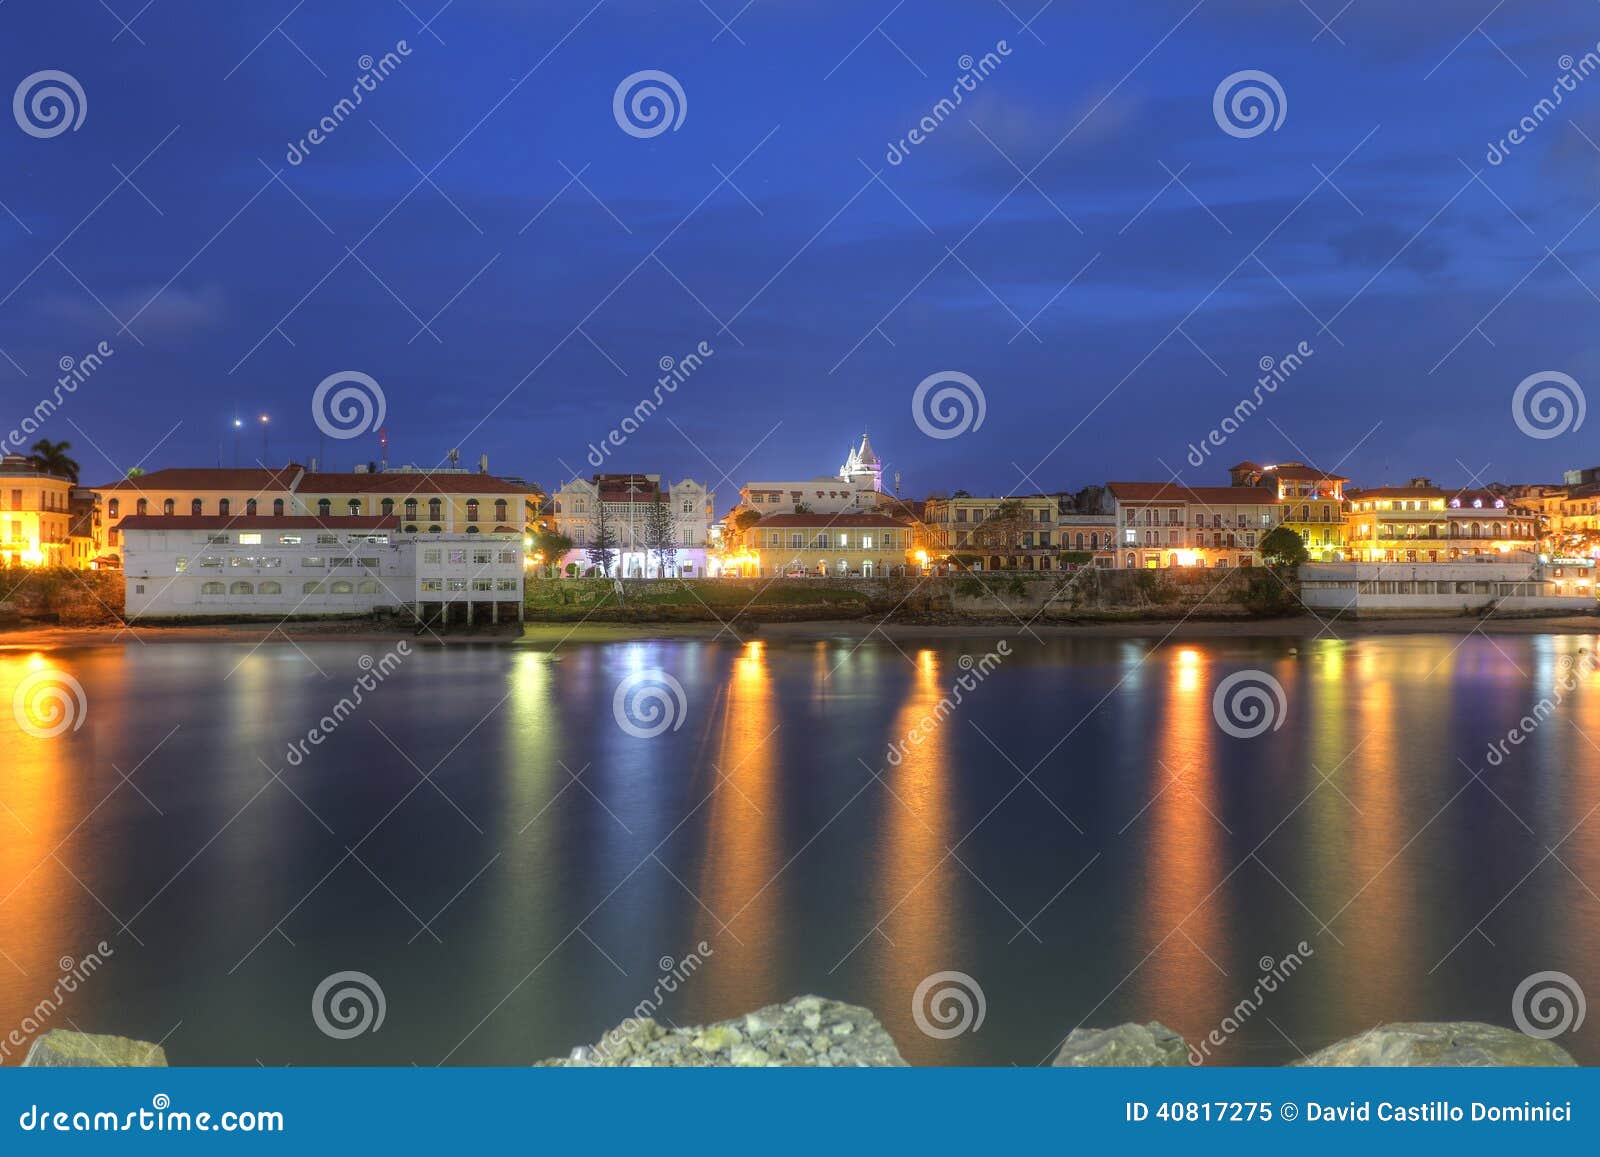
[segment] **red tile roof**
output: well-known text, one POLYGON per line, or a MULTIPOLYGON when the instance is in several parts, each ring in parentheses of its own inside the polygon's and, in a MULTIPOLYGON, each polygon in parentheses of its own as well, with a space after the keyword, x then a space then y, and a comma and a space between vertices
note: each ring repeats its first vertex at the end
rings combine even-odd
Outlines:
POLYGON ((533 492, 529 486, 515 484, 495 476, 475 473, 432 473, 386 472, 340 473, 321 472, 306 474, 295 489, 300 494, 382 493, 387 494, 525 494, 533 492))
POLYGON ((164 468, 132 478, 125 478, 90 489, 114 491, 232 491, 240 493, 257 493, 274 490, 290 491, 296 477, 305 471, 297 463, 280 468, 164 468))
POLYGON ((1278 499, 1270 489, 1262 487, 1189 487, 1177 482, 1108 482, 1107 487, 1114 497, 1123 502, 1181 502, 1205 506, 1238 505, 1277 505, 1278 499))
POLYGON ((1344 482, 1350 481, 1349 478, 1297 463, 1288 463, 1280 465, 1261 467, 1262 473, 1282 479, 1297 480, 1320 480, 1344 482))
POLYGON ((145 515, 124 516, 117 524, 118 530, 218 530, 229 529, 252 530, 398 530, 398 517, 302 516, 239 515, 233 516, 209 515, 145 515))

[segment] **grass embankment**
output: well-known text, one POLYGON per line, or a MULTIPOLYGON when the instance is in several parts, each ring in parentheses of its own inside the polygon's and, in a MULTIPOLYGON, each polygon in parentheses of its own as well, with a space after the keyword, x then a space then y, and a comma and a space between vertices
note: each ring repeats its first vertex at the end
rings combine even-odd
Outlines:
POLYGON ((781 582, 759 585, 708 580, 663 580, 628 582, 620 597, 610 582, 581 580, 528 583, 525 611, 530 622, 713 622, 744 618, 769 621, 856 618, 871 610, 873 600, 863 591, 817 583, 781 582))

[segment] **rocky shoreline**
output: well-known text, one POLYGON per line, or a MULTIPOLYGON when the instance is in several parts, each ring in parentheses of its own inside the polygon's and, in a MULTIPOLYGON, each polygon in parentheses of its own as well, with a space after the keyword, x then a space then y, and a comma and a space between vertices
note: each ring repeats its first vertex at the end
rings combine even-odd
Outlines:
MULTIPOLYGON (((629 1018, 593 1044, 575 1047, 568 1056, 536 1062, 536 1067, 595 1068, 640 1067, 907 1067, 893 1039, 870 1009, 813 995, 804 995, 728 1020, 702 1026, 666 1027, 649 1018, 629 1018)), ((1317 1051, 1292 1064, 1297 1067, 1575 1067, 1577 1062, 1559 1045, 1506 1028, 1477 1022, 1411 1022, 1381 1025, 1317 1051)), ((1158 1022, 1071 1031, 1059 1048, 1051 1067, 1179 1067, 1189 1065, 1195 1054, 1181 1035, 1158 1022)), ((52 1029, 34 1040, 23 1067, 151 1067, 168 1065, 161 1046, 119 1037, 52 1029)))

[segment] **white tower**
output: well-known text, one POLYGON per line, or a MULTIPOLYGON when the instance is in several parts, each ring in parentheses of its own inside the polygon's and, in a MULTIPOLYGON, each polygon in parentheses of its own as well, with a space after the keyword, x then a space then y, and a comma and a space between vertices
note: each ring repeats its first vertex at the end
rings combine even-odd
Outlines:
POLYGON ((869 484, 874 491, 881 492, 882 475, 883 465, 873 450, 867 435, 864 430, 859 447, 848 452, 846 460, 840 471, 840 479, 855 484, 869 484))

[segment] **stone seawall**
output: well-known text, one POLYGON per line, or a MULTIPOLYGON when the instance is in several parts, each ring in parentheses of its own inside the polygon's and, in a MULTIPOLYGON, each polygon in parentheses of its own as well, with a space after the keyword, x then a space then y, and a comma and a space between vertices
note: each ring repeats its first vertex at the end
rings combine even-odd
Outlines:
POLYGON ((0 629, 29 626, 89 626, 115 624, 121 621, 124 602, 124 580, 120 570, 86 571, 63 568, 0 567, 0 629))

